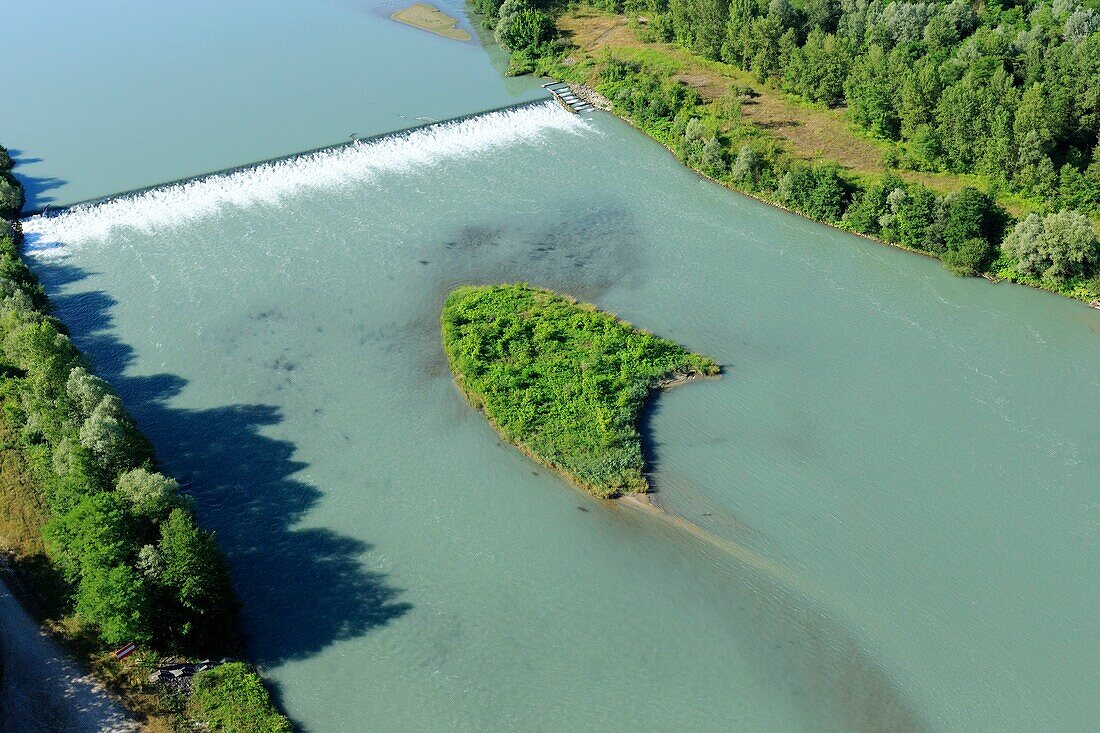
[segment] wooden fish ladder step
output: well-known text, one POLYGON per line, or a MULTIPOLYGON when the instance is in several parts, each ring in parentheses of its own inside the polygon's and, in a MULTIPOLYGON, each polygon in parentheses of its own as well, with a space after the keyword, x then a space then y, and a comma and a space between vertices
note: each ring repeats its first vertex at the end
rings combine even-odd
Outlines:
POLYGON ((573 113, 577 113, 591 110, 595 108, 586 101, 576 96, 568 84, 561 82, 550 82, 542 85, 542 87, 552 94, 557 101, 567 110, 573 113))

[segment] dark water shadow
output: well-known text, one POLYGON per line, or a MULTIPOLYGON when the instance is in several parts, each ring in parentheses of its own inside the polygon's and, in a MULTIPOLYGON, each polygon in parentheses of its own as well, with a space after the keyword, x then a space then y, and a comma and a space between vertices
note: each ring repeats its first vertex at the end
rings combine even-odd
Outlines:
MULTIPOLYGON (((671 389, 691 388, 695 384, 703 385, 713 380, 727 378, 733 366, 729 364, 720 364, 718 376, 704 377, 668 388, 651 389, 638 415, 637 426, 640 437, 643 461, 643 473, 651 482, 651 493, 656 493, 657 489, 652 480, 659 470, 658 458, 662 444, 656 439, 653 424, 663 407, 662 397, 671 389)), ((666 338, 670 337, 657 334, 666 338)))
MULTIPOLYGON (((737 646, 758 662, 758 672, 814 722, 806 730, 841 730, 856 733, 922 733, 933 729, 889 672, 845 625, 836 621, 812 588, 802 588, 799 576, 739 539, 740 532, 714 532, 666 507, 666 501, 658 501, 659 509, 629 512, 630 521, 660 522, 660 531, 683 532, 702 544, 701 552, 727 554, 730 561, 716 565, 716 574, 736 590, 739 601, 728 610, 744 630, 737 646)), ((728 516, 704 522, 709 528, 719 524, 739 524, 728 516)))
POLYGON ((28 157, 22 149, 9 148, 8 152, 16 165, 12 172, 22 185, 24 190, 25 200, 24 209, 28 211, 38 210, 54 202, 56 198, 48 194, 49 191, 59 188, 65 185, 69 181, 55 177, 43 177, 28 175, 19 169, 23 166, 34 163, 42 162, 43 158, 33 157, 28 157))
POLYGON ((808 721, 807 730, 842 730, 857 733, 921 733, 934 729, 896 679, 850 629, 835 618, 813 587, 803 588, 798 574, 776 564, 768 556, 737 540, 738 533, 711 533, 673 511, 664 510, 662 518, 672 527, 681 527, 708 546, 703 552, 714 550, 728 553, 733 561, 716 566, 716 570, 737 593, 738 600, 728 611, 744 630, 737 646, 757 662, 758 674, 802 710, 808 721))
POLYGON ((653 482, 653 477, 659 470, 658 457, 661 444, 654 435, 653 422, 662 409, 661 399, 662 391, 658 390, 650 393, 638 416, 637 427, 639 432, 643 459, 643 473, 651 483, 651 492, 656 493, 657 489, 653 482))
POLYGON ((187 383, 178 375, 126 376, 125 371, 134 362, 134 351, 113 333, 111 309, 117 302, 105 292, 95 291, 68 295, 58 292, 66 285, 87 278, 88 272, 63 262, 37 262, 34 269, 46 285, 57 315, 68 325, 74 341, 95 366, 95 370, 119 391, 139 426, 158 449, 164 470, 177 478, 196 501, 200 524, 213 531, 229 560, 235 588, 244 606, 243 636, 251 660, 268 666, 309 657, 338 641, 359 637, 409 612, 411 605, 398 599, 402 591, 391 586, 384 574, 365 569, 360 559, 372 546, 324 528, 296 527, 323 496, 320 490, 294 477, 308 465, 294 459, 295 444, 262 435, 262 431, 282 421, 279 407, 261 404, 234 404, 202 409, 180 409, 169 404, 187 383))
POLYGON ((614 284, 632 284, 645 258, 631 252, 634 243, 642 234, 633 215, 613 201, 578 200, 559 206, 558 224, 525 226, 500 218, 476 216, 466 223, 457 225, 443 237, 424 242, 421 248, 410 249, 409 258, 424 273, 426 290, 432 294, 417 303, 404 321, 393 328, 403 334, 414 334, 437 345, 435 349, 413 355, 420 373, 428 379, 450 378, 451 374, 442 347, 439 320, 446 298, 458 286, 523 282, 564 293, 586 302, 597 302, 614 284))

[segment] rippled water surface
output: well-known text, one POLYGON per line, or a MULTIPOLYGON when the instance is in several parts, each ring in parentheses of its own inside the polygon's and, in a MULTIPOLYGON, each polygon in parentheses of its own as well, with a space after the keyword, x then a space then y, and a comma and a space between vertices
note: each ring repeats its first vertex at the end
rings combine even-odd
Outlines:
MULTIPOLYGON (((949 276, 938 263, 849 236, 727 192, 680 168, 663 149, 605 114, 584 120, 545 103, 25 222, 29 255, 75 340, 119 390, 228 553, 242 601, 249 651, 276 684, 286 708, 305 730, 1085 731, 1100 719, 1095 650, 1100 648, 1100 497, 1100 313, 1044 293, 949 276), (672 521, 593 501, 500 442, 455 390, 440 349, 438 315, 447 291, 459 283, 518 281, 564 290, 719 360, 726 375, 664 393, 644 419, 655 485, 672 521)), ((486 98, 507 92, 496 80, 486 98)))

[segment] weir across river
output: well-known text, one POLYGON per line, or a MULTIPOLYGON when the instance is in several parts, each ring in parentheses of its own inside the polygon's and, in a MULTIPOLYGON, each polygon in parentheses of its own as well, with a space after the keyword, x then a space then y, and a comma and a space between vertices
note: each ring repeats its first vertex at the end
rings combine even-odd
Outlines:
POLYGON ((522 143, 533 144, 551 132, 579 133, 590 129, 589 121, 561 109, 553 100, 539 100, 440 122, 434 122, 371 138, 350 141, 293 155, 205 174, 162 185, 101 198, 22 219, 26 252, 40 255, 91 240, 105 240, 112 232, 124 230, 149 231, 211 216, 225 209, 241 209, 256 205, 277 206, 308 190, 333 192, 369 182, 391 173, 406 174, 451 160, 469 162, 496 149, 522 143))
MULTIPOLYGON (((435 127, 450 125, 498 112, 505 112, 545 104, 549 97, 481 110, 477 112, 441 120, 432 120, 421 124, 362 137, 352 134, 348 140, 302 151, 184 177, 144 187, 113 193, 60 206, 43 206, 24 210, 21 214, 22 219, 38 216, 52 216, 63 213, 73 208, 93 206, 117 199, 131 197, 166 187, 189 184, 220 176, 224 176, 268 165, 276 164, 307 156, 321 154, 357 145, 370 143, 385 139, 407 136, 413 133, 435 127)), ((555 99, 561 100, 560 93, 547 88, 555 99)))

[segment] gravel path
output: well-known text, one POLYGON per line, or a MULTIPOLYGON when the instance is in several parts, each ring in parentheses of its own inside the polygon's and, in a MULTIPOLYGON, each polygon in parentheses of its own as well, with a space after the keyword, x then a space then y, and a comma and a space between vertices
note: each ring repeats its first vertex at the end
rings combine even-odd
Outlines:
POLYGON ((23 733, 102 733, 134 733, 142 729, 97 682, 87 677, 57 643, 43 632, 12 595, 6 585, 0 580, 0 721, 0 732, 23 733))

